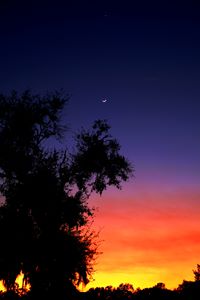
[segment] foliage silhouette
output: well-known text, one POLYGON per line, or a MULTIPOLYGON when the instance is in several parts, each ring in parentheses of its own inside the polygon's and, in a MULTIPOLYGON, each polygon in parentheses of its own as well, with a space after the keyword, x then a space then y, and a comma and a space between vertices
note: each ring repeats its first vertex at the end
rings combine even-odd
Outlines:
POLYGON ((195 281, 189 281, 183 280, 182 284, 179 285, 177 289, 171 290, 167 289, 164 283, 160 282, 154 286, 150 288, 146 288, 142 289, 139 288, 135 289, 133 288, 132 284, 126 283, 122 283, 116 288, 111 286, 103 287, 92 288, 85 293, 82 294, 82 299, 85 300, 117 300, 115 299, 122 300, 195 300, 200 298, 200 281, 196 279, 196 274, 199 270, 199 266, 197 263, 197 269, 193 271, 195 277, 195 281))
POLYGON ((194 275, 195 279, 195 281, 200 281, 200 264, 197 264, 197 266, 196 270, 193 270, 194 275))
POLYGON ((94 123, 91 129, 87 131, 82 129, 75 138, 75 153, 68 153, 67 149, 61 150, 57 149, 48 150, 45 144, 49 138, 62 138, 66 128, 61 123, 61 113, 69 98, 62 93, 57 92, 43 96, 33 95, 29 90, 20 95, 13 91, 10 96, 0 95, 0 191, 5 200, 4 204, 0 208, 0 223, 1 237, 0 260, 0 277, 10 293, 16 289, 15 280, 21 270, 24 274, 24 283, 31 283, 31 297, 55 296, 60 299, 72 295, 76 295, 75 285, 82 283, 87 284, 93 271, 93 264, 97 251, 97 245, 95 241, 95 233, 88 228, 93 211, 88 205, 87 200, 93 192, 101 194, 108 186, 113 185, 121 189, 121 182, 127 180, 132 172, 130 164, 120 153, 120 145, 109 133, 109 127, 106 121, 99 120, 94 123))
MULTIPOLYGON (((101 287, 91 288, 87 292, 83 292, 78 294, 74 292, 74 293, 69 296, 73 296, 73 298, 68 296, 69 298, 81 300, 194 300, 199 299, 200 293, 200 285, 199 281, 189 281, 183 280, 182 284, 179 285, 177 289, 171 290, 167 289, 164 283, 160 282, 150 288, 139 289, 141 288, 134 289, 132 284, 126 283, 122 283, 116 288, 112 286, 101 287)), ((6 293, 0 293, 0 299, 8 300, 15 299, 26 300, 30 300, 30 294, 16 294, 14 290, 11 290, 6 293)))
POLYGON ((98 300, 102 299, 107 300, 145 300, 172 300, 179 299, 181 300, 180 295, 175 291, 173 291, 166 289, 164 285, 160 285, 160 283, 159 283, 155 286, 151 288, 139 289, 134 290, 132 285, 127 283, 125 284, 121 283, 117 288, 110 286, 103 288, 95 288, 89 290, 83 297, 84 300, 88 299, 91 300, 98 300))

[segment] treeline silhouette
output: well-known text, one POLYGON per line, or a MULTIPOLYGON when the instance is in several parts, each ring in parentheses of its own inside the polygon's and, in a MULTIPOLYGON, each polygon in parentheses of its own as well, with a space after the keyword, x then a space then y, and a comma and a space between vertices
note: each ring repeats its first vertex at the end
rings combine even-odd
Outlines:
MULTIPOLYGON (((86 292, 81 292, 76 289, 65 299, 84 300, 196 300, 200 299, 200 265, 197 265, 197 269, 193 271, 195 279, 194 281, 188 281, 184 280, 178 287, 173 290, 167 289, 164 283, 161 282, 152 287, 142 289, 138 288, 134 289, 133 285, 129 283, 122 283, 116 288, 111 285, 105 287, 101 287, 91 288, 86 292)), ((15 288, 15 290, 11 290, 0 294, 0 299, 9 300, 32 300, 32 294, 24 289, 19 289, 15 288)), ((57 292, 58 298, 54 298, 59 300, 59 291, 57 292)))
POLYGON ((179 285, 177 289, 171 290, 166 288, 164 283, 159 283, 153 287, 149 288, 139 289, 141 288, 134 289, 131 284, 121 284, 116 289, 110 286, 103 288, 95 288, 91 289, 82 296, 82 300, 142 300, 193 300, 200 299, 200 281, 196 282, 190 281, 183 281, 183 283, 179 285))
POLYGON ((200 265, 197 263, 197 269, 193 270, 194 276, 194 281, 188 281, 184 280, 178 287, 173 290, 167 289, 164 283, 161 282, 152 287, 148 288, 140 289, 141 288, 134 289, 133 285, 128 283, 121 284, 116 288, 109 286, 102 288, 96 287, 98 288, 92 288, 81 296, 83 300, 195 300, 200 299, 200 265))

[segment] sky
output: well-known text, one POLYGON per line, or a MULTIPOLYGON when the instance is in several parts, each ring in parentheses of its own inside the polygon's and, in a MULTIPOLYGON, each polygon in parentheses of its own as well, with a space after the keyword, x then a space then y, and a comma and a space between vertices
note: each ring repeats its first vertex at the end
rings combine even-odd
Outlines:
POLYGON ((107 119, 114 137, 118 139, 121 145, 121 151, 135 167, 134 177, 124 184, 122 190, 110 189, 100 197, 93 195, 89 205, 97 207, 93 228, 100 232, 101 252, 96 263, 94 279, 87 287, 98 286, 117 285, 127 282, 132 283, 134 287, 149 287, 163 281, 168 288, 175 288, 184 280, 190 280, 194 277, 192 271, 200 261, 200 120, 199 116, 200 112, 200 4, 191 1, 61 1, 7 1, 0 1, 0 92, 9 93, 13 88, 20 92, 29 88, 34 92, 41 93, 62 88, 70 95, 70 100, 62 117, 70 127, 64 139, 67 144, 76 130, 82 126, 88 128, 95 119, 107 119))

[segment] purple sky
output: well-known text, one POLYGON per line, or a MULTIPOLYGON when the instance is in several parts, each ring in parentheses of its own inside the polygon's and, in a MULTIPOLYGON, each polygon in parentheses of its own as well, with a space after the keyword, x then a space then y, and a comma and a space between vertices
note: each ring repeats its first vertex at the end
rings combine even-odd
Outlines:
MULTIPOLYGON (((97 118, 107 119, 112 127, 112 133, 121 143, 123 152, 136 167, 135 177, 125 189, 125 193, 133 197, 139 193, 149 193, 159 201, 166 201, 167 197, 158 197, 157 193, 160 195, 180 190, 199 192, 200 172, 200 19, 200 6, 189 1, 185 4, 174 1, 144 1, 133 5, 133 1, 70 1, 48 1, 29 3, 7 1, 0 5, 0 92, 8 92, 13 89, 20 91, 29 88, 36 92, 44 92, 62 88, 72 96, 64 116, 71 127, 66 139, 81 126, 87 127, 97 118), (101 103, 106 97, 107 103, 101 103)), ((179 194, 177 204, 182 202, 179 194)))

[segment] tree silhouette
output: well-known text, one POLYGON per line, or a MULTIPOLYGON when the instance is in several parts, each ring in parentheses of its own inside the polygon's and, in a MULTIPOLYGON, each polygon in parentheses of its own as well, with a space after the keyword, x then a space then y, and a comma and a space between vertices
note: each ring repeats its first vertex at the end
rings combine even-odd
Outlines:
POLYGON ((117 288, 118 291, 121 291, 125 293, 129 293, 129 292, 133 293, 134 291, 133 285, 129 283, 121 283, 117 288))
POLYGON ((200 281, 200 264, 197 264, 197 266, 196 270, 193 270, 194 275, 195 279, 195 281, 200 281))
POLYGON ((15 279, 21 270, 24 274, 24 283, 31 283, 31 293, 34 297, 50 295, 62 299, 66 294, 70 295, 75 291, 74 286, 82 283, 87 284, 93 271, 93 261, 97 252, 97 246, 95 242, 95 234, 87 227, 94 211, 88 206, 87 200, 93 192, 101 194, 109 186, 113 185, 120 189, 121 181, 126 181, 133 170, 128 161, 119 153, 120 145, 109 133, 109 127, 106 121, 97 120, 89 131, 82 129, 75 137, 75 152, 69 153, 66 149, 62 150, 58 149, 49 150, 45 145, 49 138, 61 138, 66 128, 61 123, 61 113, 69 98, 57 92, 43 96, 33 95, 28 91, 19 96, 16 92, 12 92, 10 96, 0 95, 0 191, 5 200, 0 209, 1 246, 0 251, 0 277, 9 291, 15 290, 15 279))

